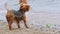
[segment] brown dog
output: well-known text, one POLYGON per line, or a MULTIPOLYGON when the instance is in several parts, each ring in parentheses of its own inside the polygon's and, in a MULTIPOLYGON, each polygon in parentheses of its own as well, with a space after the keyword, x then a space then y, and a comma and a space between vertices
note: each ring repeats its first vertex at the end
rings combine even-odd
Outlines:
POLYGON ((11 28, 13 21, 16 21, 19 29, 20 27, 19 21, 23 20, 25 27, 28 28, 27 24, 26 23, 26 19, 25 12, 28 11, 29 11, 29 6, 27 5, 21 6, 19 10, 15 11, 17 10, 10 10, 7 8, 7 4, 5 2, 5 7, 7 10, 6 18, 8 22, 9 28, 11 30, 12 30, 12 26, 11 28))

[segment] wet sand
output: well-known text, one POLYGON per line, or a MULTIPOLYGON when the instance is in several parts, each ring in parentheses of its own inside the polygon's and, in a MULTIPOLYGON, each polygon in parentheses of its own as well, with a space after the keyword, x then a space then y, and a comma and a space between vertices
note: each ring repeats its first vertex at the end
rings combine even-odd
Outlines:
MULTIPOLYGON (((56 33, 60 32, 60 28, 58 32, 57 28, 55 31, 55 29, 46 28, 45 25, 45 24, 50 23, 52 23, 53 25, 57 24, 55 23, 58 22, 57 25, 60 21, 58 20, 60 20, 59 16, 60 14, 55 14, 51 13, 53 14, 49 13, 42 12, 38 13, 30 12, 28 13, 26 13, 27 21, 27 25, 29 26, 28 30, 27 27, 26 29, 23 22, 21 20, 20 26, 21 24, 21 28, 19 30, 18 28, 16 24, 17 23, 13 23, 12 25, 13 29, 11 31, 9 30, 7 22, 5 23, 2 21, 0 21, 0 34, 58 34, 56 33), (54 22, 55 24, 53 24, 54 22)), ((58 27, 54 27, 56 28, 58 27)), ((51 27, 52 27, 52 26, 51 25, 51 27)), ((60 27, 60 26, 59 25, 59 27, 60 27)))

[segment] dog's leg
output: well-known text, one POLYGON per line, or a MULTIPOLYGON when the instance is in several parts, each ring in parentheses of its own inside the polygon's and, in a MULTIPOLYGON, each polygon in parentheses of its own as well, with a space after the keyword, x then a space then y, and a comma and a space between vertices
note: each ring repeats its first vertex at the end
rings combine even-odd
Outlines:
POLYGON ((17 21, 18 28, 20 28, 19 20, 15 20, 17 21))
POLYGON ((11 28, 13 21, 9 21, 8 26, 9 24, 9 29, 12 30, 12 26, 11 28))
POLYGON ((26 23, 26 18, 25 14, 22 18, 23 21, 26 28, 28 28, 28 27, 26 23))
POLYGON ((9 20, 7 20, 8 22, 9 29, 12 30, 11 24, 12 26, 13 21, 9 20))
POLYGON ((11 26, 13 22, 14 21, 9 18, 7 16, 6 18, 8 22, 9 29, 12 30, 12 27, 11 26))

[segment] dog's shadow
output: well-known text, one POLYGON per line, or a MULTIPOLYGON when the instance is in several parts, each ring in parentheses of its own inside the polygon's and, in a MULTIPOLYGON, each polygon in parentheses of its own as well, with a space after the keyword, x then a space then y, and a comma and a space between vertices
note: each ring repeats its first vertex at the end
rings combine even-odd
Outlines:
MULTIPOLYGON (((16 30, 23 30, 25 28, 12 28, 12 30, 10 31, 16 30)), ((8 31, 9 30, 10 30, 9 27, 8 29, 4 29, 8 31)))

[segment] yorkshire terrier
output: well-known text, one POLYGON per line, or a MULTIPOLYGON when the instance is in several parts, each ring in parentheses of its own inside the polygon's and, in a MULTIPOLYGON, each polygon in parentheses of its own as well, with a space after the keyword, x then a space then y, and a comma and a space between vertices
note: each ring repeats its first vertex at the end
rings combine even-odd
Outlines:
POLYGON ((5 8, 7 9, 6 18, 6 19, 8 23, 9 29, 12 30, 12 25, 13 21, 17 21, 16 22, 18 26, 19 29, 20 27, 19 21, 20 23, 21 19, 23 21, 26 28, 28 28, 27 24, 26 23, 26 18, 25 14, 28 10, 29 11, 30 6, 28 5, 26 5, 20 6, 20 9, 16 11, 17 10, 9 10, 7 7, 7 3, 5 3, 5 8))

